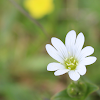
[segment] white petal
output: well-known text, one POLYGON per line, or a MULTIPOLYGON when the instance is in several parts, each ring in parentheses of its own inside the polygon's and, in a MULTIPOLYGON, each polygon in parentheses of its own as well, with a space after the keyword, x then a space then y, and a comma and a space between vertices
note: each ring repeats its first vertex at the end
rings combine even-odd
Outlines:
POLYGON ((59 51, 61 55, 62 54, 65 60, 66 57, 68 57, 68 53, 66 48, 64 44, 60 39, 53 37, 52 39, 51 37, 51 42, 54 47, 58 50, 58 53, 59 51))
POLYGON ((75 45, 79 51, 81 50, 84 44, 85 39, 83 33, 79 33, 76 39, 76 41, 75 45))
POLYGON ((83 48, 81 52, 80 53, 79 57, 78 57, 80 60, 92 54, 93 54, 94 50, 94 48, 90 46, 86 46, 88 47, 83 48))
POLYGON ((66 36, 65 40, 65 44, 67 48, 67 49, 71 56, 73 53, 73 48, 72 48, 75 43, 76 37, 76 32, 73 30, 69 32, 68 33, 66 36))
POLYGON ((77 66, 77 70, 76 68, 77 71, 80 75, 84 75, 86 72, 86 67, 84 65, 80 64, 81 65, 77 66))
POLYGON ((70 70, 66 69, 60 69, 62 70, 58 70, 53 74, 56 76, 62 75, 68 72, 70 70))
POLYGON ((71 30, 71 32, 70 30, 66 36, 65 42, 66 46, 70 44, 73 45, 75 44, 76 36, 76 32, 73 30, 71 30))
POLYGON ((50 71, 55 71, 59 69, 65 69, 65 68, 62 64, 53 62, 54 63, 49 63, 47 67, 47 70, 50 71))
POLYGON ((78 71, 69 71, 69 73, 68 73, 70 78, 74 81, 77 81, 80 77, 80 75, 76 72, 78 71))
POLYGON ((81 63, 85 65, 89 65, 94 63, 97 59, 96 57, 92 56, 88 57, 87 57, 82 60, 81 63))
POLYGON ((72 56, 77 58, 79 54, 79 51, 75 45, 73 45, 72 49, 73 55, 72 56))
POLYGON ((61 57, 58 52, 54 47, 49 44, 47 44, 46 47, 46 49, 49 55, 53 58, 59 62, 63 63, 64 61, 61 57))

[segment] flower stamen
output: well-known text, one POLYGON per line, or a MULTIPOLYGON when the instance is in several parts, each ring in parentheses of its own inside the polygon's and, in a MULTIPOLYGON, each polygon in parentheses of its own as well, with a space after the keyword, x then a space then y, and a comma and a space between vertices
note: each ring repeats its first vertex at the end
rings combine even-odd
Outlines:
POLYGON ((73 57, 69 57, 71 58, 66 58, 65 61, 65 65, 66 69, 75 70, 77 65, 78 65, 78 61, 73 57))

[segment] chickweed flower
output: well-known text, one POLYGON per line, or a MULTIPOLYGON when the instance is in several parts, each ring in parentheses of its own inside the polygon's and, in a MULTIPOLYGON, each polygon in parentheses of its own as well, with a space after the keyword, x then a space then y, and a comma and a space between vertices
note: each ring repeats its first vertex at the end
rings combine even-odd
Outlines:
POLYGON ((25 7, 33 17, 38 19, 41 18, 47 14, 48 14, 53 11, 54 7, 53 0, 25 0, 24 5, 25 7))
POLYGON ((47 69, 49 71, 55 71, 54 75, 57 76, 62 75, 66 73, 68 73, 70 78, 74 81, 77 81, 80 77, 80 75, 84 75, 86 72, 86 65, 89 65, 95 62, 97 58, 93 56, 89 56, 94 53, 94 48, 90 46, 88 46, 82 49, 85 39, 83 33, 79 33, 77 37, 76 36, 76 32, 73 30, 67 33, 69 34, 66 35, 65 42, 65 46, 64 44, 60 39, 53 37, 52 36, 51 41, 52 45, 48 44, 46 44, 46 49, 49 55, 57 61, 59 62, 57 63, 58 62, 53 62, 48 64, 47 69))

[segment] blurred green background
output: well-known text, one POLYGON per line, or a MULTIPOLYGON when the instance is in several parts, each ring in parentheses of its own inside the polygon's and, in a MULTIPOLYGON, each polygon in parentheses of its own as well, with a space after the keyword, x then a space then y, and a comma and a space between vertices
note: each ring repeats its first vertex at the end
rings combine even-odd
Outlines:
MULTIPOLYGON (((93 65, 87 66, 87 72, 85 76, 94 83, 100 86, 100 60, 99 62, 100 56, 100 1, 98 0, 53 0, 54 4, 54 10, 49 14, 37 20, 45 29, 48 35, 48 37, 45 35, 39 27, 30 21, 30 19, 25 16, 8 0, 0 0, 0 100, 50 100, 51 96, 67 87, 67 86, 70 82, 71 81, 67 74, 58 77, 54 76, 53 72, 48 72, 46 68, 47 68, 47 64, 54 61, 46 52, 45 47, 46 44, 51 42, 50 41, 51 37, 55 37, 59 38, 64 42, 66 34, 71 30, 75 30, 78 35, 79 32, 83 32, 85 36, 85 42, 84 47, 89 45, 95 48, 95 51, 93 55, 97 57, 98 60, 93 65)), ((100 92, 98 91, 88 97, 87 100, 100 100, 100 92)), ((15 0, 24 10, 28 12, 24 5, 23 5, 25 0, 15 0)))

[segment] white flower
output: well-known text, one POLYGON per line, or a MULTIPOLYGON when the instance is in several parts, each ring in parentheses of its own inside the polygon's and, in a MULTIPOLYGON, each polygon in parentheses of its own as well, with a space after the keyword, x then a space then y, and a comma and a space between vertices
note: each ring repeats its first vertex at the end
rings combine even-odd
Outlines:
POLYGON ((66 35, 65 42, 65 46, 64 44, 60 39, 56 38, 55 37, 51 38, 51 41, 52 45, 48 44, 46 44, 46 49, 49 55, 53 58, 59 62, 60 63, 52 62, 54 63, 49 63, 47 67, 47 70, 50 71, 55 71, 54 75, 57 76, 64 74, 68 72, 69 76, 72 80, 77 81, 80 77, 80 75, 84 75, 86 72, 86 65, 89 65, 95 62, 97 58, 93 56, 89 56, 94 53, 94 48, 90 46, 88 46, 82 49, 85 39, 83 33, 79 33, 76 39, 76 32, 73 30, 67 33, 69 34, 66 35))

